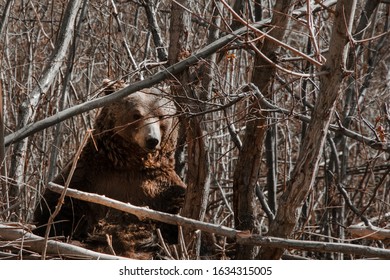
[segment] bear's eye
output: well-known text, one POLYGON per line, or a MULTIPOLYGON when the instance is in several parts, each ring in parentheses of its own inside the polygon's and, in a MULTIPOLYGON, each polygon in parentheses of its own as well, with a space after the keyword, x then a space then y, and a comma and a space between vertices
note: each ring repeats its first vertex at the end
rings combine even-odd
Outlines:
POLYGON ((133 115, 133 119, 136 120, 140 120, 142 117, 142 115, 138 113, 134 113, 133 115))

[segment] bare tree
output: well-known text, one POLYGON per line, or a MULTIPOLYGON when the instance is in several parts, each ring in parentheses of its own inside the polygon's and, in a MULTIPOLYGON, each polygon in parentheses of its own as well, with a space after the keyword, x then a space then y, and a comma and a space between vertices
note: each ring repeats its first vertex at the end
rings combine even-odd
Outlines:
MULTIPOLYGON (((260 109, 258 101, 254 103, 249 110, 248 118, 253 120, 246 123, 246 128, 242 146, 235 171, 233 188, 234 194, 235 225, 238 229, 245 230, 255 233, 259 233, 257 222, 258 219, 255 200, 256 196, 256 188, 258 184, 260 168, 264 147, 264 143, 267 132, 267 114, 260 109)), ((267 97, 271 97, 272 93, 268 89, 276 70, 273 63, 266 59, 269 57, 275 61, 278 44, 268 38, 262 42, 260 40, 257 46, 253 46, 256 51, 252 81, 263 93, 267 97)), ((289 21, 288 15, 293 7, 293 1, 278 1, 273 9, 274 13, 270 25, 273 29, 269 32, 269 36, 277 40, 282 40, 289 21)), ((255 249, 246 247, 237 249, 237 258, 242 259, 253 259, 255 254, 255 249)))
MULTIPOLYGON (((313 185, 321 157, 321 151, 325 142, 329 125, 335 109, 336 102, 341 92, 341 84, 343 80, 344 67, 346 56, 348 52, 348 36, 351 32, 356 6, 356 1, 338 1, 335 13, 335 21, 333 25, 329 51, 326 62, 323 68, 327 73, 320 76, 320 89, 317 101, 313 109, 312 118, 307 129, 302 145, 306 149, 301 149, 297 161, 286 190, 280 200, 279 209, 274 221, 271 224, 269 234, 273 236, 284 237, 288 237, 299 219, 301 208, 306 197, 313 185)), ((279 259, 282 255, 282 250, 270 250, 266 249, 259 254, 259 258, 274 259, 279 259)))

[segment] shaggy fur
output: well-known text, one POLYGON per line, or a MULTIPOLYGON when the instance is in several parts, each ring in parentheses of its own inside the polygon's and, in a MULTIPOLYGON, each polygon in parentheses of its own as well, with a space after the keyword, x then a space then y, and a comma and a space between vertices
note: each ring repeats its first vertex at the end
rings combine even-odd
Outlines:
MULTIPOLYGON (((93 136, 85 146, 79 159, 69 187, 88 192, 96 193, 125 202, 140 206, 144 206, 164 212, 176 214, 182 205, 186 186, 175 172, 174 167, 174 154, 176 146, 177 130, 177 123, 174 115, 176 111, 173 102, 163 97, 161 91, 154 89, 146 89, 135 93, 120 101, 103 108, 96 120, 93 136)), ((114 214, 105 207, 73 199, 67 198, 51 230, 51 235, 63 235, 81 241, 92 240, 95 233, 102 235, 106 232, 113 233, 113 239, 121 239, 121 235, 127 237, 122 240, 112 240, 122 255, 130 255, 126 252, 139 250, 141 246, 136 245, 138 236, 150 236, 145 239, 154 242, 152 230, 156 227, 148 224, 140 223, 136 217, 127 214, 125 220, 120 218, 122 214, 114 214), (130 237, 128 232, 134 233, 130 237)), ((37 208, 35 214, 35 220, 38 225, 37 234, 43 234, 49 217, 57 203, 59 195, 48 190, 44 193, 42 203, 37 208)), ((165 226, 162 234, 170 242, 175 242, 177 237, 177 228, 172 226, 165 226)), ((71 168, 70 163, 53 182, 64 185, 71 168)), ((108 94, 123 84, 116 84, 109 89, 108 94)))

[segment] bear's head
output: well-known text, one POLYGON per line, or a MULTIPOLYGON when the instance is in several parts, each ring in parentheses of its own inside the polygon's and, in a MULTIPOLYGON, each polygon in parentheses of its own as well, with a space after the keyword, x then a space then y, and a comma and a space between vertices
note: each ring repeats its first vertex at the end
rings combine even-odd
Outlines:
POLYGON ((172 132, 172 128, 174 127, 173 118, 176 112, 173 102, 166 98, 156 89, 144 89, 144 90, 136 92, 127 97, 120 102, 114 105, 115 109, 113 113, 116 121, 114 131, 123 138, 128 141, 132 141, 137 144, 140 148, 149 151, 161 148, 162 143, 166 143, 166 139, 172 132))
MULTIPOLYGON (((98 130, 108 132, 112 135, 116 135, 122 138, 126 142, 134 144, 140 149, 145 152, 152 152, 156 150, 160 150, 164 145, 168 145, 171 150, 173 150, 172 143, 175 143, 177 121, 175 117, 176 109, 174 102, 166 96, 167 94, 156 88, 148 88, 133 93, 121 100, 103 108, 98 118, 101 119, 96 123, 101 126, 98 130)), ((126 85, 118 82, 106 88, 106 94, 110 94, 126 85)), ((105 80, 105 84, 109 83, 105 80)))

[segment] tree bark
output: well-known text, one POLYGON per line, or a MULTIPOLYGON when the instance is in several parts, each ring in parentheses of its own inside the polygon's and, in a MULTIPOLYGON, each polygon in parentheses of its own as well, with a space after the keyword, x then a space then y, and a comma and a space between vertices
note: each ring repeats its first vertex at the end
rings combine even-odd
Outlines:
MULTIPOLYGON (((320 76, 320 92, 312 114, 312 118, 302 143, 302 148, 300 152, 285 193, 284 192, 279 201, 279 207, 274 221, 271 225, 268 235, 283 238, 290 236, 299 218, 302 206, 314 182, 326 136, 335 107, 336 102, 340 94, 340 87, 345 75, 344 70, 347 49, 348 38, 351 28, 355 11, 356 1, 342 0, 337 2, 328 57, 323 69, 327 74, 320 76)), ((260 259, 279 259, 283 253, 283 249, 268 248, 263 247, 257 257, 260 259)))

